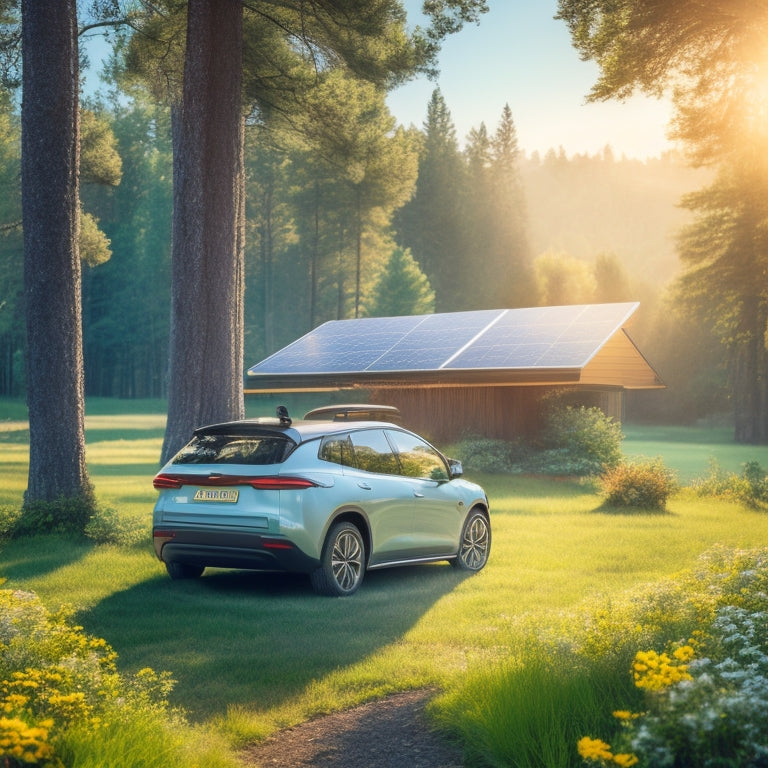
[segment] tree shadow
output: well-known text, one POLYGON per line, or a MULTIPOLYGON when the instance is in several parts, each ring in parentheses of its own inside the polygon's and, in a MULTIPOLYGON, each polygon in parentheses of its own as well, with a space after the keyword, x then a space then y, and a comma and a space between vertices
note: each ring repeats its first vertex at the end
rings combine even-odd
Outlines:
POLYGON ((665 508, 648 508, 612 505, 606 501, 602 503, 593 510, 593 513, 605 515, 630 517, 645 516, 672 517, 676 514, 665 508))
POLYGON ((22 582, 44 576, 84 558, 95 546, 94 542, 84 538, 50 534, 37 536, 23 537, 16 539, 0 542, 0 551, 2 558, 0 577, 6 577, 12 581, 22 582))
POLYGON ((105 638, 117 651, 121 668, 131 672, 147 666, 168 671, 178 680, 171 699, 196 718, 204 718, 225 712, 231 706, 271 708, 302 693, 311 682, 366 659, 380 649, 399 640, 439 599, 456 588, 467 574, 444 564, 368 572, 360 590, 350 598, 331 598, 315 596, 305 575, 209 570, 198 580, 173 581, 164 574, 112 595, 77 618, 89 633, 105 638))

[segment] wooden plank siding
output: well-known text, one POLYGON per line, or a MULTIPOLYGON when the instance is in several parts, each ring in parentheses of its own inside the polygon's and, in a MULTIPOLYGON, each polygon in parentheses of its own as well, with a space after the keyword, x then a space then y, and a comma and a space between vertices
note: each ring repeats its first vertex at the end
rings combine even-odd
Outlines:
POLYGON ((413 386, 397 388, 378 388, 367 391, 372 402, 396 406, 401 412, 404 424, 428 438, 439 443, 454 441, 469 436, 511 440, 518 438, 532 440, 542 431, 545 400, 554 394, 560 395, 567 403, 575 406, 598 407, 615 420, 622 421, 624 400, 622 389, 598 389, 574 387, 500 386, 424 388, 413 386))
POLYGON ((659 388, 664 386, 659 377, 623 329, 608 339, 591 361, 586 364, 582 370, 579 382, 586 385, 619 386, 628 389, 636 389, 659 388))

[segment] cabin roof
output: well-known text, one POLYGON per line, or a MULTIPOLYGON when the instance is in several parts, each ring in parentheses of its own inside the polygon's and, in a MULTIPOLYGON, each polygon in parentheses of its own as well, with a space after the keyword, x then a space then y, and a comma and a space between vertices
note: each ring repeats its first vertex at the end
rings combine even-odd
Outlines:
POLYGON ((636 302, 471 311, 400 317, 362 318, 327 322, 248 369, 245 392, 306 391, 352 387, 474 386, 579 384, 635 389, 664 387, 662 381, 634 344, 625 327, 639 306, 636 302))

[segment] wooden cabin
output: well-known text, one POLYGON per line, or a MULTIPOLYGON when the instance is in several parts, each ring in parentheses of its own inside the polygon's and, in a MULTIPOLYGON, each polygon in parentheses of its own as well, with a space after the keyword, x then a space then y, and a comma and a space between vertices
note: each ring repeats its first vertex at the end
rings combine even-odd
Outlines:
POLYGON ((437 441, 449 441, 468 434, 507 439, 534 437, 541 426, 542 403, 555 391, 575 403, 599 407, 619 421, 623 415, 623 395, 626 390, 664 388, 663 382, 629 337, 626 327, 639 306, 636 302, 471 311, 416 316, 350 319, 325 323, 247 370, 245 393, 350 391, 349 402, 362 400, 398 407, 405 425, 437 441))

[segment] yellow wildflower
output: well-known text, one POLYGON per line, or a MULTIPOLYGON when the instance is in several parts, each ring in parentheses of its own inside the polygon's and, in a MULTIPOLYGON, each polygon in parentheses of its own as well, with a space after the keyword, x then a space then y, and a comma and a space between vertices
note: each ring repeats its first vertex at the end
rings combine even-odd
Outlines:
POLYGON ((613 756, 613 762, 622 768, 630 768, 639 762, 638 758, 634 754, 628 753, 621 753, 613 756))
POLYGON ((613 756, 610 750, 610 745, 599 739, 593 739, 589 737, 584 737, 579 740, 577 747, 580 756, 586 760, 611 760, 613 756))

